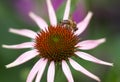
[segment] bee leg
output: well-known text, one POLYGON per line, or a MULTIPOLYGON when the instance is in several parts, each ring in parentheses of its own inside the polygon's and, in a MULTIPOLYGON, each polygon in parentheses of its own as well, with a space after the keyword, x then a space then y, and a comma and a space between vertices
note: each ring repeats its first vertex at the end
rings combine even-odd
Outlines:
POLYGON ((74 28, 74 31, 77 31, 78 29, 79 28, 74 28))

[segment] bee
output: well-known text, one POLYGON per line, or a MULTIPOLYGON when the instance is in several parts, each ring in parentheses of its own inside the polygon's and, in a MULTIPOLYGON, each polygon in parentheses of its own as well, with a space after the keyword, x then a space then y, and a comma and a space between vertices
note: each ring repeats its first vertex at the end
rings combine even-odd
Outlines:
POLYGON ((60 23, 59 24, 65 27, 70 30, 77 31, 78 30, 77 25, 75 21, 71 19, 67 19, 69 20, 64 20, 60 21, 60 23))

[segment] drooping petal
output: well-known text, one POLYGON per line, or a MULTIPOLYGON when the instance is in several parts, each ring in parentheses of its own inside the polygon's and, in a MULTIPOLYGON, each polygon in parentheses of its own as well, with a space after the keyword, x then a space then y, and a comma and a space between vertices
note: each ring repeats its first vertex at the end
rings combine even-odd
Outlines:
POLYGON ((31 48, 35 47, 34 46, 34 42, 24 42, 24 43, 13 45, 2 45, 3 48, 16 49, 31 48))
POLYGON ((96 58, 93 56, 89 54, 82 52, 76 51, 78 52, 75 52, 76 55, 85 60, 90 61, 95 63, 100 64, 111 66, 113 66, 113 63, 106 62, 96 58))
POLYGON ((20 56, 14 61, 11 63, 7 65, 6 64, 6 68, 9 68, 17 66, 24 63, 33 58, 39 54, 36 49, 32 50, 31 50, 24 53, 20 56))
POLYGON ((77 28, 79 29, 75 32, 76 35, 80 35, 87 27, 89 23, 92 16, 92 12, 88 12, 87 16, 80 22, 77 24, 77 28))
POLYGON ((34 39, 35 39, 35 38, 37 35, 34 31, 26 29, 15 29, 11 28, 10 27, 9 32, 13 33, 27 37, 34 39))
POLYGON ((38 16, 34 13, 32 12, 30 12, 29 15, 36 23, 40 28, 41 29, 45 31, 45 29, 49 28, 48 27, 47 22, 46 24, 45 20, 38 16))
POLYGON ((55 70, 55 65, 54 61, 51 61, 50 65, 48 69, 47 78, 47 82, 54 82, 55 70))
POLYGON ((87 76, 99 82, 100 82, 100 79, 95 75, 88 71, 83 67, 73 60, 74 59, 69 58, 70 63, 72 67, 76 70, 81 72, 87 76))
POLYGON ((69 19, 70 7, 71 0, 67 0, 65 11, 64 13, 63 20, 68 20, 69 19))
POLYGON ((78 43, 76 46, 77 47, 82 50, 87 50, 92 49, 105 42, 107 40, 104 38, 100 39, 94 40, 86 40, 78 43))
POLYGON ((45 64, 43 63, 47 61, 43 58, 42 58, 37 62, 36 63, 31 70, 27 78, 26 82, 33 82, 34 79, 37 73, 42 67, 41 65, 45 64), (40 68, 40 66, 41 66, 41 67, 40 68))
POLYGON ((71 71, 70 70, 70 69, 65 60, 63 60, 62 63, 62 69, 68 81, 69 82, 74 82, 71 71))
POLYGON ((48 61, 46 58, 45 60, 43 60, 39 66, 39 69, 35 82, 40 82, 42 76, 44 71, 47 64, 47 60, 48 61))
POLYGON ((55 26, 54 25, 56 26, 57 24, 57 20, 56 16, 55 11, 52 5, 51 0, 46 0, 47 4, 49 17, 51 25, 55 26))

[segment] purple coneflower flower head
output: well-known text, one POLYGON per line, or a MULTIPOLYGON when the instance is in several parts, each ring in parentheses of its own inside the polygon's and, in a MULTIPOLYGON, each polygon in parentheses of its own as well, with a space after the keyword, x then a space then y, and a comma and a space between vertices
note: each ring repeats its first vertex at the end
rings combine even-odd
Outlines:
POLYGON ((92 12, 88 12, 87 16, 80 22, 76 24, 75 21, 70 20, 69 18, 70 6, 71 0, 67 0, 67 1, 63 18, 62 22, 57 22, 57 20, 55 12, 51 2, 51 0, 46 0, 48 11, 50 21, 50 25, 47 24, 46 21, 32 12, 29 13, 29 16, 34 20, 41 30, 39 32, 35 32, 31 30, 27 29, 16 29, 10 28, 10 32, 27 37, 32 39, 32 41, 14 45, 1 45, 5 48, 16 49, 30 48, 33 50, 30 50, 22 54, 14 61, 6 66, 6 68, 9 68, 17 66, 24 63, 33 58, 37 56, 41 57, 40 58, 33 67, 28 75, 26 82, 32 82, 36 76, 35 82, 40 82, 43 74, 45 70, 47 63, 49 64, 47 75, 47 82, 54 82, 55 72, 56 63, 60 63, 62 67, 61 67, 64 74, 69 82, 74 82, 72 74, 70 69, 68 63, 76 70, 97 81, 100 82, 100 79, 95 75, 88 71, 74 60, 71 58, 74 56, 76 56, 85 60, 90 61, 95 63, 100 64, 111 66, 113 66, 113 64, 108 62, 103 61, 87 53, 80 51, 81 50, 88 50, 92 49, 105 42, 105 38, 103 38, 95 40, 89 40, 81 41, 81 39, 77 36, 79 35, 84 32, 84 31, 88 25, 90 20, 92 16, 92 12), (77 28, 77 30, 72 29, 75 24, 76 26, 75 28, 77 28), (72 21, 72 26, 71 24, 70 26, 71 22, 72 21))
POLYGON ((52 2, 52 4, 55 10, 57 10, 59 7, 64 1, 65 0, 51 0, 52 2))
POLYGON ((36 4, 32 1, 34 0, 14 0, 13 3, 13 5, 15 9, 22 18, 23 19, 29 21, 30 20, 28 14, 29 12, 33 10, 33 6, 36 4))
POLYGON ((76 8, 72 15, 73 19, 78 23, 78 22, 82 21, 83 17, 84 18, 86 11, 85 3, 84 0, 80 0, 80 2, 79 0, 76 6, 76 8))

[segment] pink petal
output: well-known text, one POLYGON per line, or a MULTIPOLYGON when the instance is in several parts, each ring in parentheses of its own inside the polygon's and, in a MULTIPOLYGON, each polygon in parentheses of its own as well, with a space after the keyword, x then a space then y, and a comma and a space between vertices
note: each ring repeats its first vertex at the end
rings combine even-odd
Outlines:
POLYGON ((57 24, 57 20, 56 16, 55 11, 52 5, 51 0, 46 0, 47 4, 49 17, 51 25, 55 26, 54 25, 56 26, 57 24))
POLYGON ((100 82, 100 79, 95 75, 88 71, 83 67, 73 60, 74 59, 69 58, 70 63, 74 69, 81 72, 87 76, 99 82, 100 82))
POLYGON ((96 40, 87 40, 80 42, 75 46, 79 48, 79 49, 86 50, 92 49, 105 42, 107 40, 104 38, 96 40))
POLYGON ((63 20, 65 20, 69 19, 70 7, 71 0, 67 0, 66 6, 63 18, 63 20))
POLYGON ((40 82, 42 76, 46 66, 48 60, 46 58, 44 61, 43 60, 39 66, 39 70, 37 75, 36 80, 35 82, 40 82))
POLYGON ((17 34, 28 37, 34 39, 35 39, 35 38, 37 35, 34 31, 26 29, 20 29, 22 30, 10 28, 9 31, 13 33, 17 34))
POLYGON ((79 22, 77 25, 78 29, 75 33, 76 35, 80 35, 87 27, 89 23, 92 16, 92 12, 88 12, 87 16, 85 17, 83 21, 79 22))
POLYGON ((69 82, 74 82, 71 71, 70 70, 70 69, 65 60, 63 60, 62 63, 62 69, 68 81, 69 82))
POLYGON ((109 63, 96 58, 93 56, 89 54, 82 52, 76 51, 78 52, 75 52, 76 55, 85 60, 87 60, 95 63, 100 64, 111 66, 113 66, 113 63, 109 63))
POLYGON ((2 47, 12 49, 18 49, 29 48, 33 48, 34 46, 34 42, 27 42, 23 43, 14 45, 2 45, 2 47))
POLYGON ((37 62, 36 63, 31 70, 27 78, 26 82, 32 82, 36 75, 39 70, 40 69, 42 69, 38 66, 41 66, 42 63, 43 65, 44 61, 45 63, 44 58, 42 58, 37 62))
POLYGON ((49 68, 48 69, 47 78, 47 82, 54 82, 55 70, 55 65, 53 60, 50 64, 49 68))
POLYGON ((24 63, 33 58, 39 54, 36 49, 32 50, 31 50, 24 53, 20 56, 14 61, 11 63, 7 65, 6 64, 6 68, 9 68, 17 66, 24 63))
POLYGON ((47 23, 43 20, 45 19, 43 19, 35 14, 36 13, 30 12, 29 15, 36 23, 40 28, 41 29, 45 31, 45 28, 46 30, 48 26, 47 23))

